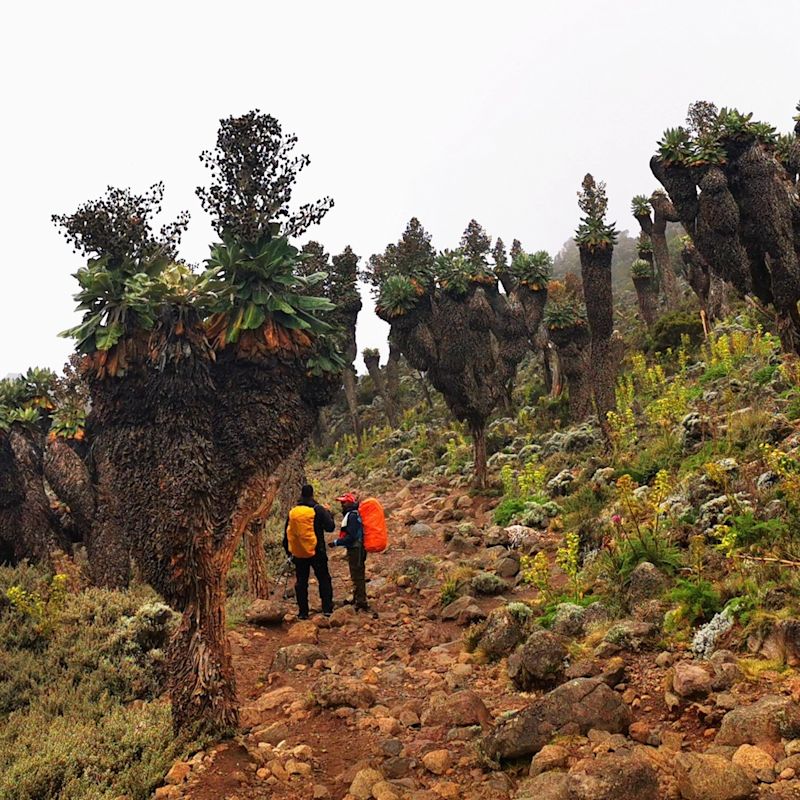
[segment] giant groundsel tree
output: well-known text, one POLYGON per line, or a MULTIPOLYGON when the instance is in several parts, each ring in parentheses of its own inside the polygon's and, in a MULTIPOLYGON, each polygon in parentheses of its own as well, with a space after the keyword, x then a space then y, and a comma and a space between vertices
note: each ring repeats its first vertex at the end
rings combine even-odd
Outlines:
POLYGON ((212 246, 206 268, 199 274, 177 261, 177 239, 186 219, 155 234, 151 225, 159 204, 117 190, 57 220, 69 239, 90 261, 79 272, 82 323, 70 332, 77 339, 92 400, 86 434, 91 443, 91 476, 97 499, 92 534, 116 540, 124 528, 123 545, 145 577, 183 616, 169 650, 173 718, 177 729, 228 729, 237 723, 234 679, 225 632, 225 579, 235 550, 246 528, 270 510, 277 468, 306 440, 319 409, 339 385, 342 362, 331 342, 332 326, 323 319, 335 306, 313 292, 326 278, 325 274, 301 275, 303 256, 287 237, 301 234, 331 206, 329 199, 291 209, 293 182, 309 158, 292 154, 296 138, 285 135, 275 118, 255 112, 221 121, 215 149, 201 155, 212 179, 197 192, 221 240, 212 246))
POLYGON ((719 277, 741 294, 753 294, 763 303, 775 308, 782 345, 786 351, 800 352, 800 315, 797 304, 800 299, 800 200, 798 196, 797 176, 800 169, 800 146, 797 139, 799 120, 795 116, 795 132, 780 137, 773 127, 735 109, 717 110, 713 104, 702 102, 691 105, 687 124, 665 132, 650 163, 654 175, 663 185, 692 244, 712 275, 719 277))
POLYGON ((582 183, 582 189, 579 193, 579 206, 584 215, 576 232, 575 240, 579 248, 584 299, 591 338, 591 382, 597 416, 604 431, 607 426, 607 415, 615 406, 615 383, 621 355, 618 343, 613 336, 613 301, 611 267, 613 251, 617 236, 614 224, 606 222, 607 197, 604 183, 595 181, 591 174, 587 174, 582 183))
POLYGON ((506 389, 527 349, 528 336, 520 304, 499 292, 496 276, 488 264, 489 238, 475 220, 470 222, 458 249, 443 252, 434 258, 429 238, 416 220, 412 220, 399 244, 388 246, 383 256, 370 260, 383 271, 371 277, 379 289, 376 313, 391 325, 391 335, 412 367, 423 371, 457 418, 467 424, 473 438, 476 483, 484 486, 487 472, 486 427, 490 415, 504 396, 506 389), (412 251, 418 255, 413 258, 397 258, 397 254, 412 251), (413 231, 413 242, 424 246, 412 248, 406 238, 413 231))

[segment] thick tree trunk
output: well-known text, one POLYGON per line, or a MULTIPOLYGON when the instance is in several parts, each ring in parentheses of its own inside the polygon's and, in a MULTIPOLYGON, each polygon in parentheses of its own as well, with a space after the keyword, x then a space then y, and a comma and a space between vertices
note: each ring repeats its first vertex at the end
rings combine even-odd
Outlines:
POLYGON ((51 565, 54 553, 64 550, 66 543, 62 535, 46 494, 43 469, 43 438, 41 434, 13 426, 9 432, 0 436, 4 441, 0 479, 4 485, 0 489, 0 504, 7 505, 0 518, 3 529, 0 533, 0 539, 6 540, 16 562, 25 559, 51 565))
POLYGON ((618 365, 615 358, 615 348, 611 343, 613 328, 613 299, 611 275, 612 245, 603 247, 580 247, 582 281, 591 337, 591 378, 597 416, 601 427, 607 436, 609 432, 607 415, 615 406, 615 385, 618 365))
POLYGON ((343 376, 344 391, 354 433, 360 444, 362 434, 362 428, 360 418, 358 412, 358 406, 355 371, 351 365, 343 371, 343 376))
POLYGON ((653 284, 652 278, 646 277, 633 277, 633 281, 637 296, 640 316, 648 329, 653 325, 656 319, 656 312, 657 296, 653 284))
POLYGON ((71 516, 80 535, 81 540, 85 542, 90 536, 95 513, 95 494, 90 475, 84 460, 62 436, 48 440, 45 450, 43 464, 45 478, 56 496, 69 507, 71 516))
POLYGON ((386 366, 386 409, 390 425, 395 429, 399 427, 399 410, 400 387, 399 364, 401 357, 401 349, 397 344, 393 343, 390 336, 389 343, 389 353, 386 366))
POLYGON ((226 629, 225 582, 234 550, 229 547, 215 553, 211 531, 202 531, 196 537, 187 564, 189 583, 189 594, 180 625, 171 642, 168 653, 173 722, 176 732, 200 733, 211 730, 215 735, 235 731, 238 724, 238 710, 235 681, 226 629))
POLYGON ((649 200, 653 209, 653 224, 651 234, 654 255, 666 301, 666 305, 669 310, 675 310, 680 302, 680 290, 677 281, 677 277, 672 265, 666 237, 666 230, 667 222, 671 221, 676 222, 680 217, 663 191, 654 193, 649 200))
POLYGON ((550 397, 555 398, 560 397, 563 391, 563 380, 561 363, 558 350, 551 341, 547 341, 543 349, 543 355, 544 369, 546 377, 547 389, 550 397))
POLYGON ((434 406, 432 398, 425 375, 420 371, 416 372, 418 373, 419 384, 424 396, 426 404, 429 409, 433 409, 434 406))
POLYGON ((250 524, 244 534, 244 542, 246 554, 248 585, 249 592, 255 599, 269 599, 269 584, 264 545, 264 520, 257 520, 250 524))
POLYGON ((471 434, 473 439, 474 459, 474 474, 476 487, 482 489, 486 487, 488 470, 487 467, 487 453, 486 430, 485 422, 481 423, 472 423, 470 426, 471 434))
POLYGON ((591 412, 592 402, 591 359, 590 335, 586 325, 579 325, 564 329, 550 330, 551 340, 556 347, 569 391, 568 400, 571 420, 577 423, 587 418, 591 412))

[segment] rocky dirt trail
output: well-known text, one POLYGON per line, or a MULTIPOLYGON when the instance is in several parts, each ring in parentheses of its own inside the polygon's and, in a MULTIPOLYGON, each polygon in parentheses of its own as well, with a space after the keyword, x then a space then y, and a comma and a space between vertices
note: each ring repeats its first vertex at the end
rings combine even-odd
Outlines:
MULTIPOLYGON (((660 652, 656 627, 641 618, 612 623, 592 618, 593 607, 566 609, 549 631, 525 629, 514 604, 534 596, 512 576, 520 536, 535 539, 534 548, 552 552, 556 544, 546 532, 492 530, 486 501, 442 484, 399 488, 381 495, 391 516, 391 549, 368 560, 370 602, 377 618, 340 604, 350 593, 346 561, 335 551, 330 559, 338 608, 329 620, 318 614, 307 621, 296 621, 291 598, 275 617, 269 604, 260 608, 261 624, 245 624, 230 632, 244 733, 174 765, 155 797, 159 800, 324 800, 504 800, 578 800, 684 798, 691 800, 735 800, 739 798, 800 798, 800 711, 797 688, 776 673, 756 686, 745 681, 726 651, 700 666, 681 653, 660 652), (503 577, 508 589, 497 596, 464 596, 443 609, 439 598, 444 577, 465 563, 503 577), (476 652, 465 650, 465 628, 483 620, 473 637, 476 652)), ((319 597, 311 584, 312 610, 319 597)))

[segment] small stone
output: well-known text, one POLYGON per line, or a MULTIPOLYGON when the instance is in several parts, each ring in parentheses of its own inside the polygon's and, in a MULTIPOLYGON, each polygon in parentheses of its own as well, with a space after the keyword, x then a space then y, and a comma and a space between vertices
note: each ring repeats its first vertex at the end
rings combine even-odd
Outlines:
POLYGON ((422 758, 422 762, 426 769, 436 775, 443 775, 451 767, 451 756, 449 751, 445 749, 441 749, 428 752, 422 758))
POLYGON ((542 773, 566 767, 569 752, 564 747, 557 745, 546 745, 532 758, 529 774, 532 778, 542 773))
POLYGON ((359 771, 355 776, 349 788, 349 793, 357 800, 372 800, 372 790, 375 785, 383 780, 382 774, 373 768, 366 768, 359 771))
POLYGON ((167 784, 176 785, 182 783, 188 776, 191 770, 190 764, 184 761, 180 761, 174 763, 165 777, 165 781, 167 784))

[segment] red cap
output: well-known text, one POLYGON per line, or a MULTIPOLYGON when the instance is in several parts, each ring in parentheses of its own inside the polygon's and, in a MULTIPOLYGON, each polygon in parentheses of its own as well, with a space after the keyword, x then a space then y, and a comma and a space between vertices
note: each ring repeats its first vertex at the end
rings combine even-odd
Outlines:
POLYGON ((357 502, 355 494, 348 492, 336 498, 337 502, 348 504, 354 504, 357 502))

